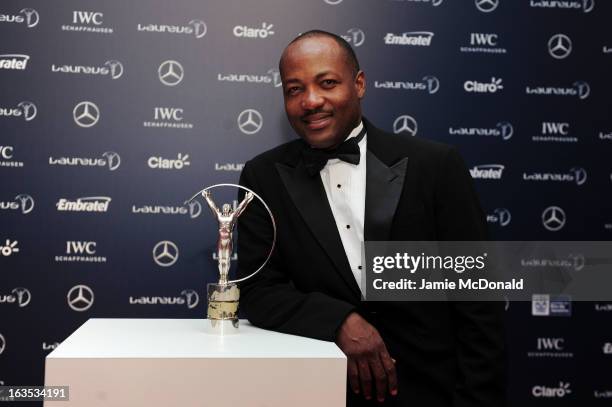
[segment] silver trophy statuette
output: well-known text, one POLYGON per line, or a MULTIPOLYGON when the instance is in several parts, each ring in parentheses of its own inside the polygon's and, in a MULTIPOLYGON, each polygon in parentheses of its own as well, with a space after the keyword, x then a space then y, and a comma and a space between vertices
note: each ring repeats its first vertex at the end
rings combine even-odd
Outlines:
POLYGON ((237 283, 245 280, 253 276, 263 268, 271 256, 276 240, 276 227, 274 218, 270 210, 263 200, 255 193, 244 187, 232 184, 218 184, 206 188, 194 195, 188 202, 201 195, 208 205, 218 224, 217 256, 219 275, 219 282, 207 284, 207 296, 208 302, 207 317, 210 321, 210 328, 213 333, 223 335, 237 332, 239 325, 238 312, 240 292, 237 283), (233 250, 233 231, 238 220, 255 196, 262 203, 271 218, 274 235, 272 245, 265 261, 257 270, 242 279, 230 281, 228 278, 233 250), (210 190, 222 186, 227 186, 239 188, 246 191, 245 196, 235 209, 228 203, 223 204, 220 210, 215 203, 210 190))

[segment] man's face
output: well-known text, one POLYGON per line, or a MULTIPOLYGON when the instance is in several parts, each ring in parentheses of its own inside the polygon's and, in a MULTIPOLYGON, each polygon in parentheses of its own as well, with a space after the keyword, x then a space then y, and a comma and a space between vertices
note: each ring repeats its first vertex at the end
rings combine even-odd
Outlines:
POLYGON ((361 117, 360 100, 365 92, 365 77, 362 71, 355 77, 352 68, 349 64, 345 52, 333 39, 322 36, 302 39, 288 46, 281 60, 281 76, 283 85, 285 108, 291 126, 311 147, 323 149, 334 147, 341 143, 358 123, 361 117))

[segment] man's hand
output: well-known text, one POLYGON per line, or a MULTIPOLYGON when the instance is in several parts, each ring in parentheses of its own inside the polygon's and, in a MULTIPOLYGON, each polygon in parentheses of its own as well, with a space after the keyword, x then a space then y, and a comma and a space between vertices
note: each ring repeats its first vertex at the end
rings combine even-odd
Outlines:
POLYGON ((360 385, 366 399, 372 399, 372 382, 375 383, 377 398, 378 402, 384 402, 387 390, 394 397, 397 393, 397 379, 394 361, 390 356, 380 335, 376 329, 357 313, 353 312, 345 319, 337 334, 336 343, 348 358, 348 375, 350 386, 357 395, 360 391, 360 385))

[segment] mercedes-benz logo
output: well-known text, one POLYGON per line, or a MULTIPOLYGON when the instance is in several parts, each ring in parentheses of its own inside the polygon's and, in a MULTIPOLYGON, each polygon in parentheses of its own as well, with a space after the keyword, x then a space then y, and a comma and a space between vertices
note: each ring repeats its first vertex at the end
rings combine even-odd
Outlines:
POLYGON ((116 60, 107 60, 104 65, 108 66, 110 71, 111 77, 113 79, 117 79, 121 77, 124 71, 122 63, 116 60))
POLYGON ((550 206, 545 209, 542 214, 542 219, 543 225, 547 230, 552 231, 557 231, 564 227, 566 221, 566 217, 565 213, 561 207, 555 206, 550 206))
POLYGON ((577 81, 573 83, 573 85, 576 89, 579 99, 586 99, 590 94, 590 87, 588 83, 584 81, 577 81))
POLYGON ((30 28, 34 27, 38 24, 39 20, 39 15, 37 11, 31 8, 25 8, 19 11, 24 14, 26 18, 26 24, 28 28, 30 28))
POLYGON ((437 77, 428 75, 428 76, 423 77, 423 79, 422 79, 425 83, 429 94, 435 94, 439 89, 440 85, 439 81, 437 77))
POLYGON ((251 109, 246 109, 240 113, 237 119, 237 123, 240 130, 244 133, 250 135, 257 133, 261 129, 263 125, 263 119, 261 114, 257 110, 251 109))
POLYGON ((100 113, 98 107, 92 102, 87 101, 83 101, 78 103, 73 110, 73 116, 75 123, 81 127, 87 128, 95 125, 99 121, 100 113))
POLYGON ((27 214, 31 212, 34 208, 35 203, 34 202, 33 198, 29 195, 25 194, 20 194, 15 197, 15 200, 19 203, 21 210, 22 214, 27 214))
POLYGON ((5 349, 6 345, 6 341, 3 335, 1 333, 0 335, 0 354, 2 354, 5 349))
POLYGON ((496 126, 499 130, 501 136, 503 140, 509 140, 513 135, 513 126, 508 122, 503 121, 505 122, 498 122, 496 126))
POLYGON ((365 34, 362 29, 356 28, 350 28, 347 32, 348 34, 345 39, 354 47, 358 47, 362 45, 364 43, 365 39, 365 34))
POLYGON ((558 33, 554 35, 549 39, 548 43, 548 47, 549 53, 553 58, 560 59, 566 58, 571 53, 572 49, 572 44, 571 40, 567 35, 558 33))
POLYGON ((76 285, 70 289, 67 295, 67 300, 69 307, 75 311, 81 312, 86 310, 90 308, 93 304, 94 300, 94 294, 92 290, 88 286, 84 285, 76 285))
POLYGON ((37 109, 36 105, 32 102, 27 101, 23 101, 18 104, 18 105, 21 109, 23 113, 25 121, 30 121, 34 119, 36 117, 37 113, 37 109))
POLYGON ((195 38, 202 38, 207 32, 207 26, 204 21, 197 19, 193 19, 195 20, 191 20, 188 24, 193 26, 195 38))
POLYGON ((156 264, 162 267, 168 267, 173 265, 177 261, 179 256, 179 252, 178 248, 174 243, 170 241, 165 240, 159 242, 154 246, 153 251, 153 258, 156 264))
POLYGON ((336 5, 342 2, 344 0, 324 0, 325 2, 326 3, 332 5, 336 5))
POLYGON ((486 13, 491 12, 496 9, 499 4, 499 0, 475 0, 475 4, 478 10, 486 13))
POLYGON ((19 307, 23 307, 27 306, 30 302, 31 298, 31 294, 29 290, 27 288, 21 287, 17 287, 12 290, 12 294, 17 298, 17 303, 19 307))
POLYGON ((395 134, 401 133, 403 132, 407 133, 412 136, 416 136, 418 128, 416 120, 412 117, 408 115, 402 115, 395 119, 393 126, 393 130, 395 134))
POLYGON ((171 86, 175 86, 181 82, 184 76, 184 71, 182 66, 179 62, 172 60, 167 60, 160 65, 158 69, 158 75, 160 80, 164 85, 171 86))
POLYGON ((115 170, 119 167, 121 163, 121 159, 118 153, 110 151, 102 153, 104 154, 101 155, 106 158, 108 167, 110 171, 114 171, 115 170))
POLYGON ((199 296, 197 292, 192 289, 187 289, 189 290, 183 290, 180 294, 185 296, 187 304, 187 307, 190 309, 194 308, 198 305, 199 301, 199 296))

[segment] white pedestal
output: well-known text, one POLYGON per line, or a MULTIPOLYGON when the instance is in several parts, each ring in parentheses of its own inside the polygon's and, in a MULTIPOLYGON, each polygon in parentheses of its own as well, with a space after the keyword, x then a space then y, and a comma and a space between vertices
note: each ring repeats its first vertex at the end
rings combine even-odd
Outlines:
POLYGON ((45 385, 69 386, 70 401, 64 402, 44 402, 49 407, 72 406, 95 407, 99 406, 130 407, 180 406, 185 407, 280 407, 345 406, 346 376, 346 357, 334 343, 316 340, 258 329, 241 319, 239 334, 220 337, 207 333, 208 320, 180 319, 90 319, 47 356, 45 370, 45 385))

